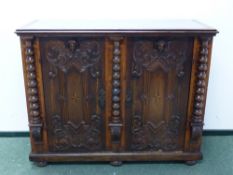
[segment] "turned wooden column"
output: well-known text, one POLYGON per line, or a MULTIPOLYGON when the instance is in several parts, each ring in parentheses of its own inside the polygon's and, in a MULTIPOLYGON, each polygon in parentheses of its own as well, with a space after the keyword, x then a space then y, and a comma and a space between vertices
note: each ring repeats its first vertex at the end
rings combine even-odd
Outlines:
POLYGON ((31 135, 34 140, 35 143, 38 143, 42 141, 42 123, 40 113, 40 108, 38 92, 38 83, 36 77, 37 77, 36 70, 34 54, 33 41, 33 37, 25 37, 24 36, 23 41, 25 44, 25 50, 24 50, 26 66, 26 74, 27 88, 26 92, 27 94, 29 117, 29 126, 31 131, 31 135))
POLYGON ((208 50, 209 42, 210 38, 206 37, 202 38, 201 37, 201 41, 200 56, 198 62, 196 76, 197 77, 195 87, 196 85, 193 113, 191 125, 192 129, 191 137, 192 141, 194 141, 200 138, 202 134, 203 125, 204 111, 205 106, 206 94, 208 80, 207 76, 208 68, 208 56, 209 52, 208 50))
POLYGON ((123 37, 112 37, 109 39, 111 39, 113 43, 113 47, 112 54, 113 52, 112 65, 112 107, 111 111, 112 111, 111 115, 112 115, 109 125, 111 131, 111 135, 112 149, 116 151, 119 147, 121 138, 122 125, 121 110, 121 85, 121 72, 120 74, 121 68, 121 53, 120 46, 122 38, 123 37))

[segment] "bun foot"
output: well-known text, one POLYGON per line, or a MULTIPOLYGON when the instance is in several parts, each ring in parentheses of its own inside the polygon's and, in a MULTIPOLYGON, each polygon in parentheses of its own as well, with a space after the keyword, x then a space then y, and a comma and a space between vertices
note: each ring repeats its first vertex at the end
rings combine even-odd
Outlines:
POLYGON ((186 164, 190 166, 194 165, 198 162, 196 160, 192 160, 190 161, 186 161, 186 164))
POLYGON ((122 165, 122 161, 113 161, 109 163, 113 166, 121 166, 122 165))
POLYGON ((48 165, 49 164, 45 161, 41 161, 37 162, 34 162, 35 165, 39 167, 44 167, 48 165))

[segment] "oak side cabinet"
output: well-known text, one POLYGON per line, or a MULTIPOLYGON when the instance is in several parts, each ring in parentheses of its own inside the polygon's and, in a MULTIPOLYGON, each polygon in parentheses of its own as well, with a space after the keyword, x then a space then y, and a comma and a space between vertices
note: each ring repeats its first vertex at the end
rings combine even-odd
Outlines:
POLYGON ((211 50, 213 37, 218 31, 198 22, 186 20, 179 21, 95 21, 36 21, 15 31, 20 37, 26 94, 30 132, 31 147, 30 160, 42 166, 49 162, 80 161, 108 161, 115 165, 119 165, 124 161, 184 161, 189 164, 195 164, 197 160, 201 159, 202 155, 200 150, 209 72, 211 57, 211 50))

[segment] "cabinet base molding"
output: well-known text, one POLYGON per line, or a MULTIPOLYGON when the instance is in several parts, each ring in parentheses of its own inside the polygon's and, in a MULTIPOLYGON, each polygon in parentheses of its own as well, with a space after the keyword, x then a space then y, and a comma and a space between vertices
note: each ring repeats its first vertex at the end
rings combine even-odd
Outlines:
POLYGON ((117 161, 183 161, 196 160, 201 160, 202 158, 202 153, 198 152, 199 153, 194 153, 178 151, 174 151, 176 152, 142 152, 137 153, 127 152, 120 152, 116 153, 112 152, 96 153, 30 153, 29 159, 32 161, 38 162, 42 161, 49 162, 79 162, 77 161, 84 162, 90 162, 101 161, 103 162, 108 161, 112 162, 117 161))

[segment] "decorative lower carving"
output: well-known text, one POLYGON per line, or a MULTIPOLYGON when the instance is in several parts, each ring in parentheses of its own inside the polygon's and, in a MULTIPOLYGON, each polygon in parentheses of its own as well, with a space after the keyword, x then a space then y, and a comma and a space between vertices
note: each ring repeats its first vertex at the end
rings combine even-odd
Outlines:
POLYGON ((176 67, 177 75, 179 78, 183 77, 185 72, 184 73, 183 63, 185 60, 187 56, 186 55, 186 50, 185 48, 179 49, 175 49, 176 42, 167 40, 150 41, 144 40, 146 41, 137 41, 134 43, 133 52, 133 61, 131 73, 134 78, 137 78, 141 76, 144 69, 148 71, 154 71, 157 67, 161 67, 165 72, 169 71, 171 67, 176 67))
MULTIPOLYGON (((96 66, 101 57, 101 43, 97 41, 92 41, 86 40, 88 41, 82 41, 70 40, 66 42, 64 41, 57 40, 55 41, 48 41, 46 44, 46 53, 47 53, 46 57, 47 59, 54 67, 59 69, 66 73, 71 67, 75 68, 81 73, 85 71, 90 67, 90 71, 91 75, 95 78, 97 77, 101 74, 96 66)), ((49 76, 53 78, 56 76, 56 70, 52 70, 49 72, 49 76)))
POLYGON ((109 125, 111 133, 111 139, 113 144, 118 144, 120 143, 121 129, 122 125, 120 115, 121 117, 120 110, 120 96, 121 92, 120 83, 120 63, 121 59, 120 46, 120 41, 122 38, 113 37, 112 39, 114 43, 113 54, 113 58, 112 77, 112 117, 111 122, 109 125))
POLYGON ((111 123, 109 124, 111 133, 111 139, 113 144, 118 144, 120 143, 121 129, 122 125, 123 124, 119 123, 114 124, 116 123, 111 123))
POLYGON ((135 151, 156 151, 160 150, 165 151, 169 151, 178 150, 177 139, 179 136, 179 129, 181 120, 180 116, 176 115, 172 116, 169 122, 162 121, 156 125, 154 123, 150 122, 143 123, 143 119, 140 115, 136 115, 133 117, 132 126, 132 130, 131 128, 132 136, 131 149, 135 151))
POLYGON ((201 137, 202 133, 203 123, 204 110, 205 98, 206 89, 207 81, 208 61, 208 52, 209 38, 202 38, 201 41, 201 47, 199 63, 197 67, 197 73, 196 88, 195 97, 192 120, 191 125, 192 130, 191 135, 192 142, 197 140, 201 137))
POLYGON ((83 121, 77 125, 77 124, 70 121, 64 123, 61 116, 57 115, 52 116, 52 130, 54 141, 54 150, 52 151, 68 151, 74 149, 77 151, 96 151, 101 149, 102 147, 102 142, 103 144, 101 133, 101 118, 99 115, 93 114, 91 117, 90 122, 89 124, 84 121, 83 121))
POLYGON ((192 140, 195 141, 202 136, 202 132, 203 122, 192 122, 191 127, 192 125, 191 129, 192 127, 192 140))
POLYGON ((31 131, 32 138, 34 139, 35 143, 40 142, 41 142, 42 138, 42 122, 40 116, 40 109, 38 91, 38 86, 37 88, 38 83, 36 77, 36 71, 34 54, 33 45, 33 38, 28 37, 30 38, 25 38, 25 42, 26 50, 25 48, 26 64, 26 71, 27 83, 27 89, 29 108, 29 124, 31 131))
POLYGON ((29 125, 31 129, 31 134, 33 138, 35 141, 36 142, 40 142, 42 137, 42 123, 41 125, 40 121, 36 122, 31 122, 29 125))

